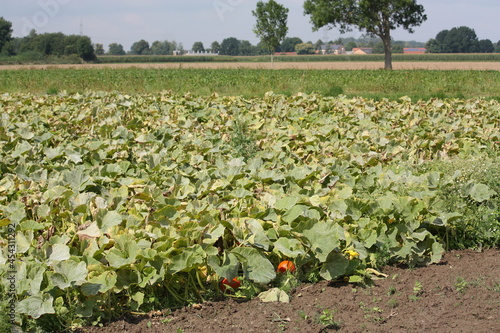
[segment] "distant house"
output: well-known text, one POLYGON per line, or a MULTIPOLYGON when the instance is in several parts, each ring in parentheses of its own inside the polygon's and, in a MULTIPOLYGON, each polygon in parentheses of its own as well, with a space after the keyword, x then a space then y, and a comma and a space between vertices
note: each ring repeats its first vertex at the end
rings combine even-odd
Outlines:
POLYGON ((427 49, 425 48, 403 48, 403 53, 406 54, 425 54, 427 51, 427 49))
POLYGON ((373 52, 373 48, 354 48, 352 49, 353 53, 351 54, 361 55, 372 54, 373 52))
POLYGON ((195 52, 191 50, 190 50, 184 55, 191 56, 216 56, 220 55, 218 53, 214 53, 206 51, 201 51, 195 52))
POLYGON ((346 51, 344 46, 342 45, 337 45, 323 44, 325 45, 321 45, 320 53, 324 55, 327 54, 334 54, 338 55, 342 54, 346 54, 346 51))

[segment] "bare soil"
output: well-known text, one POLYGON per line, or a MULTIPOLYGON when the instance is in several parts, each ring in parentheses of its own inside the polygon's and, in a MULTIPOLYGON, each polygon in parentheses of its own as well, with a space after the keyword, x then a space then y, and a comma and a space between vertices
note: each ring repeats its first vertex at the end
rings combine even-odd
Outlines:
POLYGON ((362 286, 336 282, 325 282, 301 285, 291 292, 291 303, 264 303, 258 299, 243 301, 230 298, 217 302, 209 302, 172 311, 168 310, 141 316, 129 316, 100 328, 88 327, 77 331, 81 333, 166 332, 192 332, 201 333, 240 332, 419 332, 458 332, 491 333, 500 332, 500 249, 491 249, 483 252, 465 251, 453 251, 446 254, 440 264, 411 269, 389 266, 381 270, 389 277, 374 281, 372 286, 362 286))
MULTIPOLYGON (((65 65, 1 65, 0 70, 33 69, 45 70, 50 69, 85 69, 94 68, 98 69, 107 68, 134 68, 157 69, 174 69, 178 68, 193 69, 270 69, 333 70, 353 70, 368 69, 372 70, 383 69, 384 64, 381 62, 277 62, 272 65, 269 63, 241 63, 237 62, 219 63, 208 63, 147 63, 113 64, 87 64, 65 65)), ((500 62, 393 62, 393 68, 397 70, 500 70, 500 62)))

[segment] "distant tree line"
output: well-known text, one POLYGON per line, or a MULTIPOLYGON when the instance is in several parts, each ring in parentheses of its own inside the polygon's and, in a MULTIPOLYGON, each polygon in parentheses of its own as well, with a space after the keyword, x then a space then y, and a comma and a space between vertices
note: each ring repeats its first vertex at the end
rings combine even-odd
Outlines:
POLYGON ((12 23, 0 16, 0 53, 4 56, 24 55, 25 58, 40 59, 49 56, 53 56, 58 57, 76 55, 86 61, 92 61, 96 59, 96 55, 90 38, 86 36, 74 35, 66 35, 62 33, 48 33, 38 34, 35 30, 31 30, 28 36, 17 38, 12 37, 12 23))
MULTIPOLYGON (((144 39, 133 43, 130 50, 126 52, 122 45, 117 43, 109 43, 107 53, 102 44, 93 44, 88 36, 66 35, 60 32, 39 34, 33 29, 28 36, 18 38, 12 37, 12 23, 0 17, 0 55, 7 56, 23 55, 25 59, 41 60, 48 56, 60 57, 76 55, 86 61, 93 61, 98 56, 106 54, 113 55, 161 55, 184 54, 185 51, 182 44, 175 41, 154 41, 151 45, 144 39)), ((402 53, 405 47, 426 47, 429 52, 436 53, 500 53, 500 40, 495 44, 490 39, 479 40, 474 30, 463 26, 439 32, 435 38, 431 39, 426 43, 411 41, 392 41, 392 53, 402 53)), ((343 45, 348 52, 357 47, 371 47, 374 54, 384 54, 384 48, 380 39, 365 35, 358 38, 349 37, 328 41, 305 42, 298 37, 286 37, 276 49, 276 52, 296 52, 300 54, 315 54, 320 52, 323 47, 333 45, 343 45)), ((228 37, 221 42, 215 41, 207 48, 199 40, 192 45, 191 52, 208 52, 234 56, 252 56, 269 54, 269 48, 261 42, 254 46, 247 40, 240 40, 234 37, 228 37)))
MULTIPOLYGON (((319 53, 324 46, 339 45, 343 45, 348 52, 357 47, 368 47, 373 48, 373 53, 384 53, 383 45, 379 38, 365 36, 358 38, 349 37, 345 38, 339 38, 333 41, 322 41, 321 39, 313 43, 312 41, 304 41, 298 37, 286 37, 283 41, 276 49, 277 53, 297 52, 299 54, 314 54, 319 53)), ((228 37, 221 42, 213 41, 208 48, 200 40, 194 43, 189 51, 196 53, 218 53, 219 55, 240 56, 247 56, 268 55, 270 51, 268 47, 260 41, 256 46, 247 40, 240 40, 234 37, 228 37)), ((151 45, 145 40, 141 40, 133 43, 131 48, 127 53, 121 44, 113 43, 109 45, 109 51, 105 54, 114 55, 172 55, 175 50, 180 54, 184 54, 186 51, 181 44, 174 41, 155 41, 151 45)), ((403 53, 403 48, 408 47, 424 47, 425 43, 410 41, 393 41, 393 53, 403 53)), ((100 56, 100 44, 96 44, 96 54, 100 56)))
POLYGON ((434 39, 429 40, 426 45, 429 52, 436 53, 491 53, 495 52, 500 53, 500 40, 495 45, 490 39, 479 40, 474 30, 466 26, 462 26, 439 32, 434 39))

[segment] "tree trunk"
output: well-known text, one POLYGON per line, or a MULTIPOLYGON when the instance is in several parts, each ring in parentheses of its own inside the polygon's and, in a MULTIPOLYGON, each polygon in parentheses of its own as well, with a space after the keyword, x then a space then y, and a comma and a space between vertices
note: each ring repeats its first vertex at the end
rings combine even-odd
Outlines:
POLYGON ((391 70, 393 69, 392 64, 392 55, 391 38, 389 33, 388 36, 384 36, 383 41, 385 57, 385 65, 384 69, 387 70, 391 70))

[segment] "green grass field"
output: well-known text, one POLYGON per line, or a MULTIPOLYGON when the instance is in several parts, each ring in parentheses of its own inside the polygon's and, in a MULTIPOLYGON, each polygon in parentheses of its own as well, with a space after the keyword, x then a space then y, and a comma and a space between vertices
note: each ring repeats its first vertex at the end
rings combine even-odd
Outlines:
POLYGON ((28 70, 0 71, 0 92, 55 93, 62 91, 74 92, 97 91, 117 91, 125 93, 152 93, 160 91, 170 91, 183 94, 188 93, 200 96, 207 96, 213 94, 250 97, 262 97, 269 91, 290 96, 300 92, 308 93, 315 92, 327 96, 335 96, 342 94, 349 96, 359 96, 367 98, 395 100, 403 96, 408 96, 414 100, 436 98, 473 98, 500 99, 500 71, 465 71, 403 70, 397 71, 363 70, 346 71, 334 70, 280 70, 272 71, 261 69, 150 69, 129 68, 127 69, 53 69, 40 71, 28 70))

